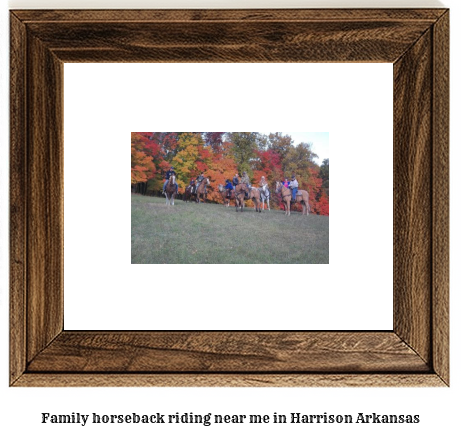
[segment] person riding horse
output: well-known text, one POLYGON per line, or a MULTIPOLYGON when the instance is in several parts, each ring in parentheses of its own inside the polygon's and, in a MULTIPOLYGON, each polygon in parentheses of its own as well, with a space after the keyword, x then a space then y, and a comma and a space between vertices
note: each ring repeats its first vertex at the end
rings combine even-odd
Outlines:
MULTIPOLYGON (((197 177, 195 185, 196 186, 195 191, 196 192, 198 188, 205 178, 204 173, 205 172, 201 172, 199 176, 197 177)), ((205 194, 207 193, 206 186, 205 187, 205 194)))
POLYGON ((259 190, 261 194, 262 208, 264 211, 265 202, 267 202, 267 205, 269 211, 270 209, 270 201, 269 203, 270 197, 270 192, 268 188, 268 183, 265 178, 265 176, 262 176, 260 180, 259 185, 260 186, 259 190))
POLYGON ((224 189, 226 189, 226 196, 229 198, 231 198, 232 191, 234 190, 234 186, 233 185, 229 179, 226 180, 226 186, 225 184, 224 189))
MULTIPOLYGON (((251 188, 251 185, 249 177, 245 171, 244 170, 240 183, 244 184, 249 188, 251 188)), ((245 198, 247 199, 249 198, 249 194, 247 191, 245 194, 245 198)))
POLYGON ((293 174, 291 182, 289 184, 289 188, 291 189, 292 193, 292 198, 291 202, 296 202, 296 196, 298 189, 298 181, 297 181, 295 176, 293 174))
MULTIPOLYGON (((168 182, 172 174, 173 175, 176 177, 176 174, 173 167, 170 167, 170 168, 165 175, 165 179, 166 179, 163 186, 162 195, 165 194, 165 189, 168 182)), ((176 195, 178 192, 178 185, 175 181, 176 195)))
POLYGON ((188 187, 191 194, 193 194, 196 186, 196 183, 194 179, 192 178, 190 181, 189 187, 188 187))

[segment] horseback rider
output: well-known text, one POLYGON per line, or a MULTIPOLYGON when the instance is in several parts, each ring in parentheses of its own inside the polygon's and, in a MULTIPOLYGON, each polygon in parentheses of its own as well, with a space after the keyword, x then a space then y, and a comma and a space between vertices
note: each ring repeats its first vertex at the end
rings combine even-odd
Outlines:
POLYGON ((192 194, 196 192, 194 192, 195 184, 195 180, 192 178, 191 178, 189 186, 190 188, 190 193, 192 194))
MULTIPOLYGON (((166 179, 163 186, 162 195, 165 194, 165 191, 167 183, 168 183, 171 176, 174 175, 176 179, 176 174, 172 165, 165 175, 165 179, 166 179)), ((175 183, 176 195, 178 192, 178 185, 175 181, 175 183)))
MULTIPOLYGON (((196 182, 196 190, 197 192, 198 188, 205 178, 204 173, 205 172, 201 172, 199 176, 197 177, 196 182)), ((205 195, 207 192, 206 186, 205 185, 205 195)))
POLYGON ((224 188, 226 189, 227 193, 226 192, 226 197, 230 198, 231 196, 232 190, 235 188, 229 179, 226 179, 226 184, 224 188))
MULTIPOLYGON (((249 188, 251 188, 250 180, 248 175, 247 175, 246 171, 244 171, 241 179, 241 183, 246 185, 249 188)), ((249 192, 246 192, 245 194, 245 198, 249 198, 249 192)))
POLYGON ((292 178, 291 182, 289 184, 289 188, 291 189, 292 193, 292 202, 296 202, 296 196, 298 189, 298 182, 296 179, 295 175, 293 175, 292 178))
POLYGON ((285 177, 284 181, 282 183, 284 187, 289 188, 289 183, 288 178, 285 177))
POLYGON ((240 182, 239 178, 239 174, 237 172, 233 178, 232 183, 234 187, 235 188, 240 182))
POLYGON ((260 182, 259 181, 259 186, 263 188, 266 184, 267 186, 267 183, 264 176, 262 176, 260 182))

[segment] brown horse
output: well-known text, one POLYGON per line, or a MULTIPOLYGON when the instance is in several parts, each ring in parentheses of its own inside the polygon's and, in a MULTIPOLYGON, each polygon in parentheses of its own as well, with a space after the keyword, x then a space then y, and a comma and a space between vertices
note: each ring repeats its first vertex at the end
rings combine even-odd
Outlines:
POLYGON ((220 192, 223 199, 223 203, 225 207, 229 207, 230 205, 230 200, 235 198, 235 194, 233 189, 232 191, 231 189, 230 196, 227 189, 226 190, 222 184, 219 184, 218 187, 218 191, 220 192))
MULTIPOLYGON (((277 181, 276 184, 276 192, 280 194, 282 199, 282 203, 284 204, 285 208, 285 215, 290 215, 290 209, 292 194, 290 189, 285 187, 283 184, 277 181)), ((296 197, 296 203, 300 203, 302 206, 302 215, 308 215, 310 210, 309 201, 309 195, 308 191, 304 190, 298 190, 296 197)))
POLYGON ((253 201, 254 207, 256 212, 261 212, 262 208, 261 207, 261 193, 259 189, 254 187, 250 187, 249 190, 249 199, 253 201))
POLYGON ((171 175, 167 184, 165 188, 166 204, 167 205, 174 205, 174 199, 176 195, 175 175, 171 175))
POLYGON ((239 183, 235 188, 235 202, 236 212, 238 212, 238 208, 240 208, 241 212, 243 212, 244 203, 245 199, 245 193, 248 193, 249 189, 247 185, 244 183, 239 183))
POLYGON ((202 196, 203 201, 206 202, 206 194, 207 196, 206 189, 206 185, 207 187, 210 183, 208 178, 204 178, 196 190, 196 202, 199 203, 200 203, 200 199, 202 196))
POLYGON ((188 185, 185 189, 183 200, 187 202, 192 201, 192 196, 195 195, 196 195, 194 189, 192 188, 195 188, 195 184, 193 185, 188 185))

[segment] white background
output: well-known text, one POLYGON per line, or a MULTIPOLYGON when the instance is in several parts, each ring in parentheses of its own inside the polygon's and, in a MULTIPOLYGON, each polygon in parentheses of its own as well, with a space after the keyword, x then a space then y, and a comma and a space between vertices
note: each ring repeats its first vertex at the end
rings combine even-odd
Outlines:
MULTIPOLYGON (((392 231, 392 161, 393 79, 392 64, 329 64, 65 64, 65 150, 64 154, 65 192, 65 329, 71 329, 258 330, 392 330, 392 231), (235 270, 225 265, 131 265, 131 196, 128 186, 129 151, 128 142, 130 131, 329 131, 331 176, 330 185, 330 265, 251 265, 237 266, 243 281, 236 281, 235 270), (210 104, 219 93, 223 96, 219 108, 210 104), (367 214, 358 220, 357 207, 367 214), (353 198, 359 185, 360 199, 353 198), (270 274, 275 267, 281 274, 270 274)), ((228 226, 232 226, 235 212, 229 208, 228 226)))
MULTIPOLYGON (((1 141, 1 238, 2 242, 0 255, 1 275, 0 312, 1 325, 0 398, 0 427, 2 434, 67 435, 185 434, 233 434, 237 433, 252 434, 256 431, 249 426, 204 427, 200 426, 142 427, 117 426, 105 427, 53 426, 40 424, 40 412, 65 413, 79 412, 84 413, 170 413, 181 412, 243 414, 258 413, 263 414, 300 412, 305 413, 375 413, 420 414, 422 423, 417 426, 395 425, 355 425, 347 427, 334 425, 264 426, 258 430, 269 434, 335 435, 339 433, 347 435, 385 435, 432 434, 436 433, 454 435, 459 429, 459 404, 461 393, 459 372, 460 364, 459 348, 460 338, 459 295, 460 279, 459 268, 455 267, 461 261, 459 244, 454 243, 460 239, 459 227, 451 226, 451 233, 451 387, 447 389, 419 388, 415 389, 395 388, 326 388, 307 389, 263 388, 255 389, 233 388, 83 388, 79 389, 27 388, 8 388, 8 194, 8 108, 5 104, 0 107, 1 115, 0 137, 1 141)), ((113 1, 67 2, 18 1, 10 2, 11 7, 101 7, 156 7, 162 2, 113 1)), ((461 76, 459 65, 461 7, 454 0, 444 2, 451 10, 451 77, 456 78, 461 76)), ((460 155, 459 147, 451 146, 451 223, 460 222, 460 172, 456 170, 460 155)), ((6 5, 2 5, 1 26, 1 102, 8 101, 8 49, 6 5)), ((451 145, 457 144, 461 141, 459 119, 460 98, 459 80, 451 80, 451 145)), ((382 6, 383 2, 336 1, 327 5, 350 7, 354 5, 369 6, 382 6)), ((427 5, 429 2, 411 2, 388 2, 384 4, 403 6, 427 5)), ((264 7, 294 6, 296 2, 282 3, 265 1, 264 7)), ((306 1, 297 2, 296 6, 312 6, 320 3, 306 1)), ((262 2, 253 1, 246 6, 261 6, 262 2)), ((212 2, 195 3, 196 6, 211 6, 212 2)), ((188 3, 169 2, 170 6, 177 4, 184 6, 188 3)))

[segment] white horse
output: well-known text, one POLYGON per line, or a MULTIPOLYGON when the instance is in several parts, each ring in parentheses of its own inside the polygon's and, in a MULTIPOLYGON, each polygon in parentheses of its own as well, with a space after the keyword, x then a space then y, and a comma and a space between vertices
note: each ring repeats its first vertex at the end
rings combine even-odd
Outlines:
POLYGON ((266 183, 260 188, 259 189, 261 193, 262 209, 263 211, 265 207, 264 206, 266 200, 267 202, 267 207, 270 212, 270 202, 269 204, 270 198, 270 192, 268 188, 268 184, 266 183))

